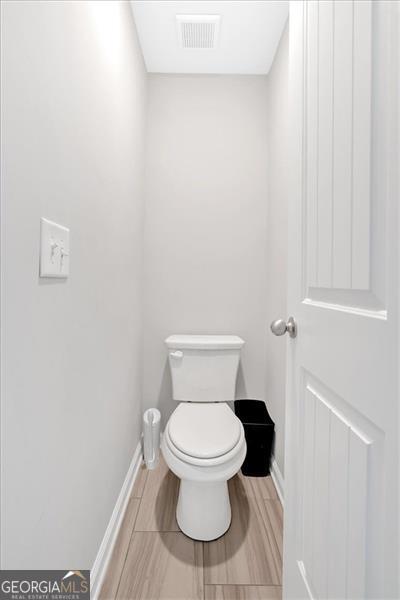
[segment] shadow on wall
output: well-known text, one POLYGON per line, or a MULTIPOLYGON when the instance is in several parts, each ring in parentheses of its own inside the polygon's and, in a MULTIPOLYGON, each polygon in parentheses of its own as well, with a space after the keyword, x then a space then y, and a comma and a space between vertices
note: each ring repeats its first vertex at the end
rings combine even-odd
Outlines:
POLYGON ((242 398, 247 398, 247 390, 241 361, 240 360, 238 371, 236 383, 236 397, 237 399, 242 398))
MULTIPOLYGON (((172 381, 168 358, 167 358, 164 365, 163 374, 157 401, 157 407, 161 413, 161 430, 163 431, 170 416, 176 407, 176 403, 173 399, 172 392, 172 381)), ((243 369, 240 361, 237 375, 236 388, 236 398, 247 398, 247 392, 243 369)))
POLYGON ((167 358, 164 365, 163 374, 159 393, 157 402, 157 406, 161 413, 161 430, 164 431, 167 422, 174 409, 176 408, 176 403, 173 399, 172 394, 172 382, 170 368, 168 358, 167 358))

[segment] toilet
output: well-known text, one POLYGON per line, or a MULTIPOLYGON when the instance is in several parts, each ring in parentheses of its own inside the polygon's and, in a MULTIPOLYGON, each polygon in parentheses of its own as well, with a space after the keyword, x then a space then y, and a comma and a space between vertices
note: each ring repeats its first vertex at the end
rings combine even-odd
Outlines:
POLYGON ((242 424, 227 403, 234 400, 236 379, 241 349, 245 343, 240 337, 232 335, 172 335, 165 340, 168 351, 172 380, 173 399, 179 403, 169 419, 162 439, 161 450, 168 467, 181 480, 176 515, 178 524, 183 533, 196 540, 208 541, 218 538, 226 532, 231 523, 231 509, 227 481, 239 471, 246 454, 246 443, 242 424))

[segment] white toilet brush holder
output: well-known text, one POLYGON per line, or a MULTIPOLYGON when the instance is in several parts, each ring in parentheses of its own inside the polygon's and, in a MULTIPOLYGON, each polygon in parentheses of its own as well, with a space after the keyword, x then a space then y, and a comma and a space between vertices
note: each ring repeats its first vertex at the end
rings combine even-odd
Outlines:
POLYGON ((155 408, 150 408, 144 412, 143 419, 144 454, 144 460, 147 468, 151 470, 157 466, 159 458, 160 442, 160 431, 161 415, 159 410, 155 408))

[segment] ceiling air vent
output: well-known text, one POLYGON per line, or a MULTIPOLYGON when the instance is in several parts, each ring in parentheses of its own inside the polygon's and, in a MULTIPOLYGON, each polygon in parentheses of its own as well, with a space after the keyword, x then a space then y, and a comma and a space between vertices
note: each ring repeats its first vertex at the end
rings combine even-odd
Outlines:
POLYGON ((182 48, 201 49, 211 49, 216 47, 218 39, 220 20, 220 15, 176 15, 178 30, 179 43, 182 48))

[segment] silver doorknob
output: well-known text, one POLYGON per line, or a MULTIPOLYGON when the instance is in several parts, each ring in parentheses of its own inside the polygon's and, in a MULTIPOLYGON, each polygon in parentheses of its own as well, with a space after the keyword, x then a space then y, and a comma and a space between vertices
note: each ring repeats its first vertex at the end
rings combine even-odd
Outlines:
POLYGON ((297 334, 297 325, 293 317, 289 317, 288 321, 286 323, 283 319, 278 319, 272 322, 270 327, 273 334, 277 336, 282 336, 287 332, 291 338, 295 338, 297 334))

